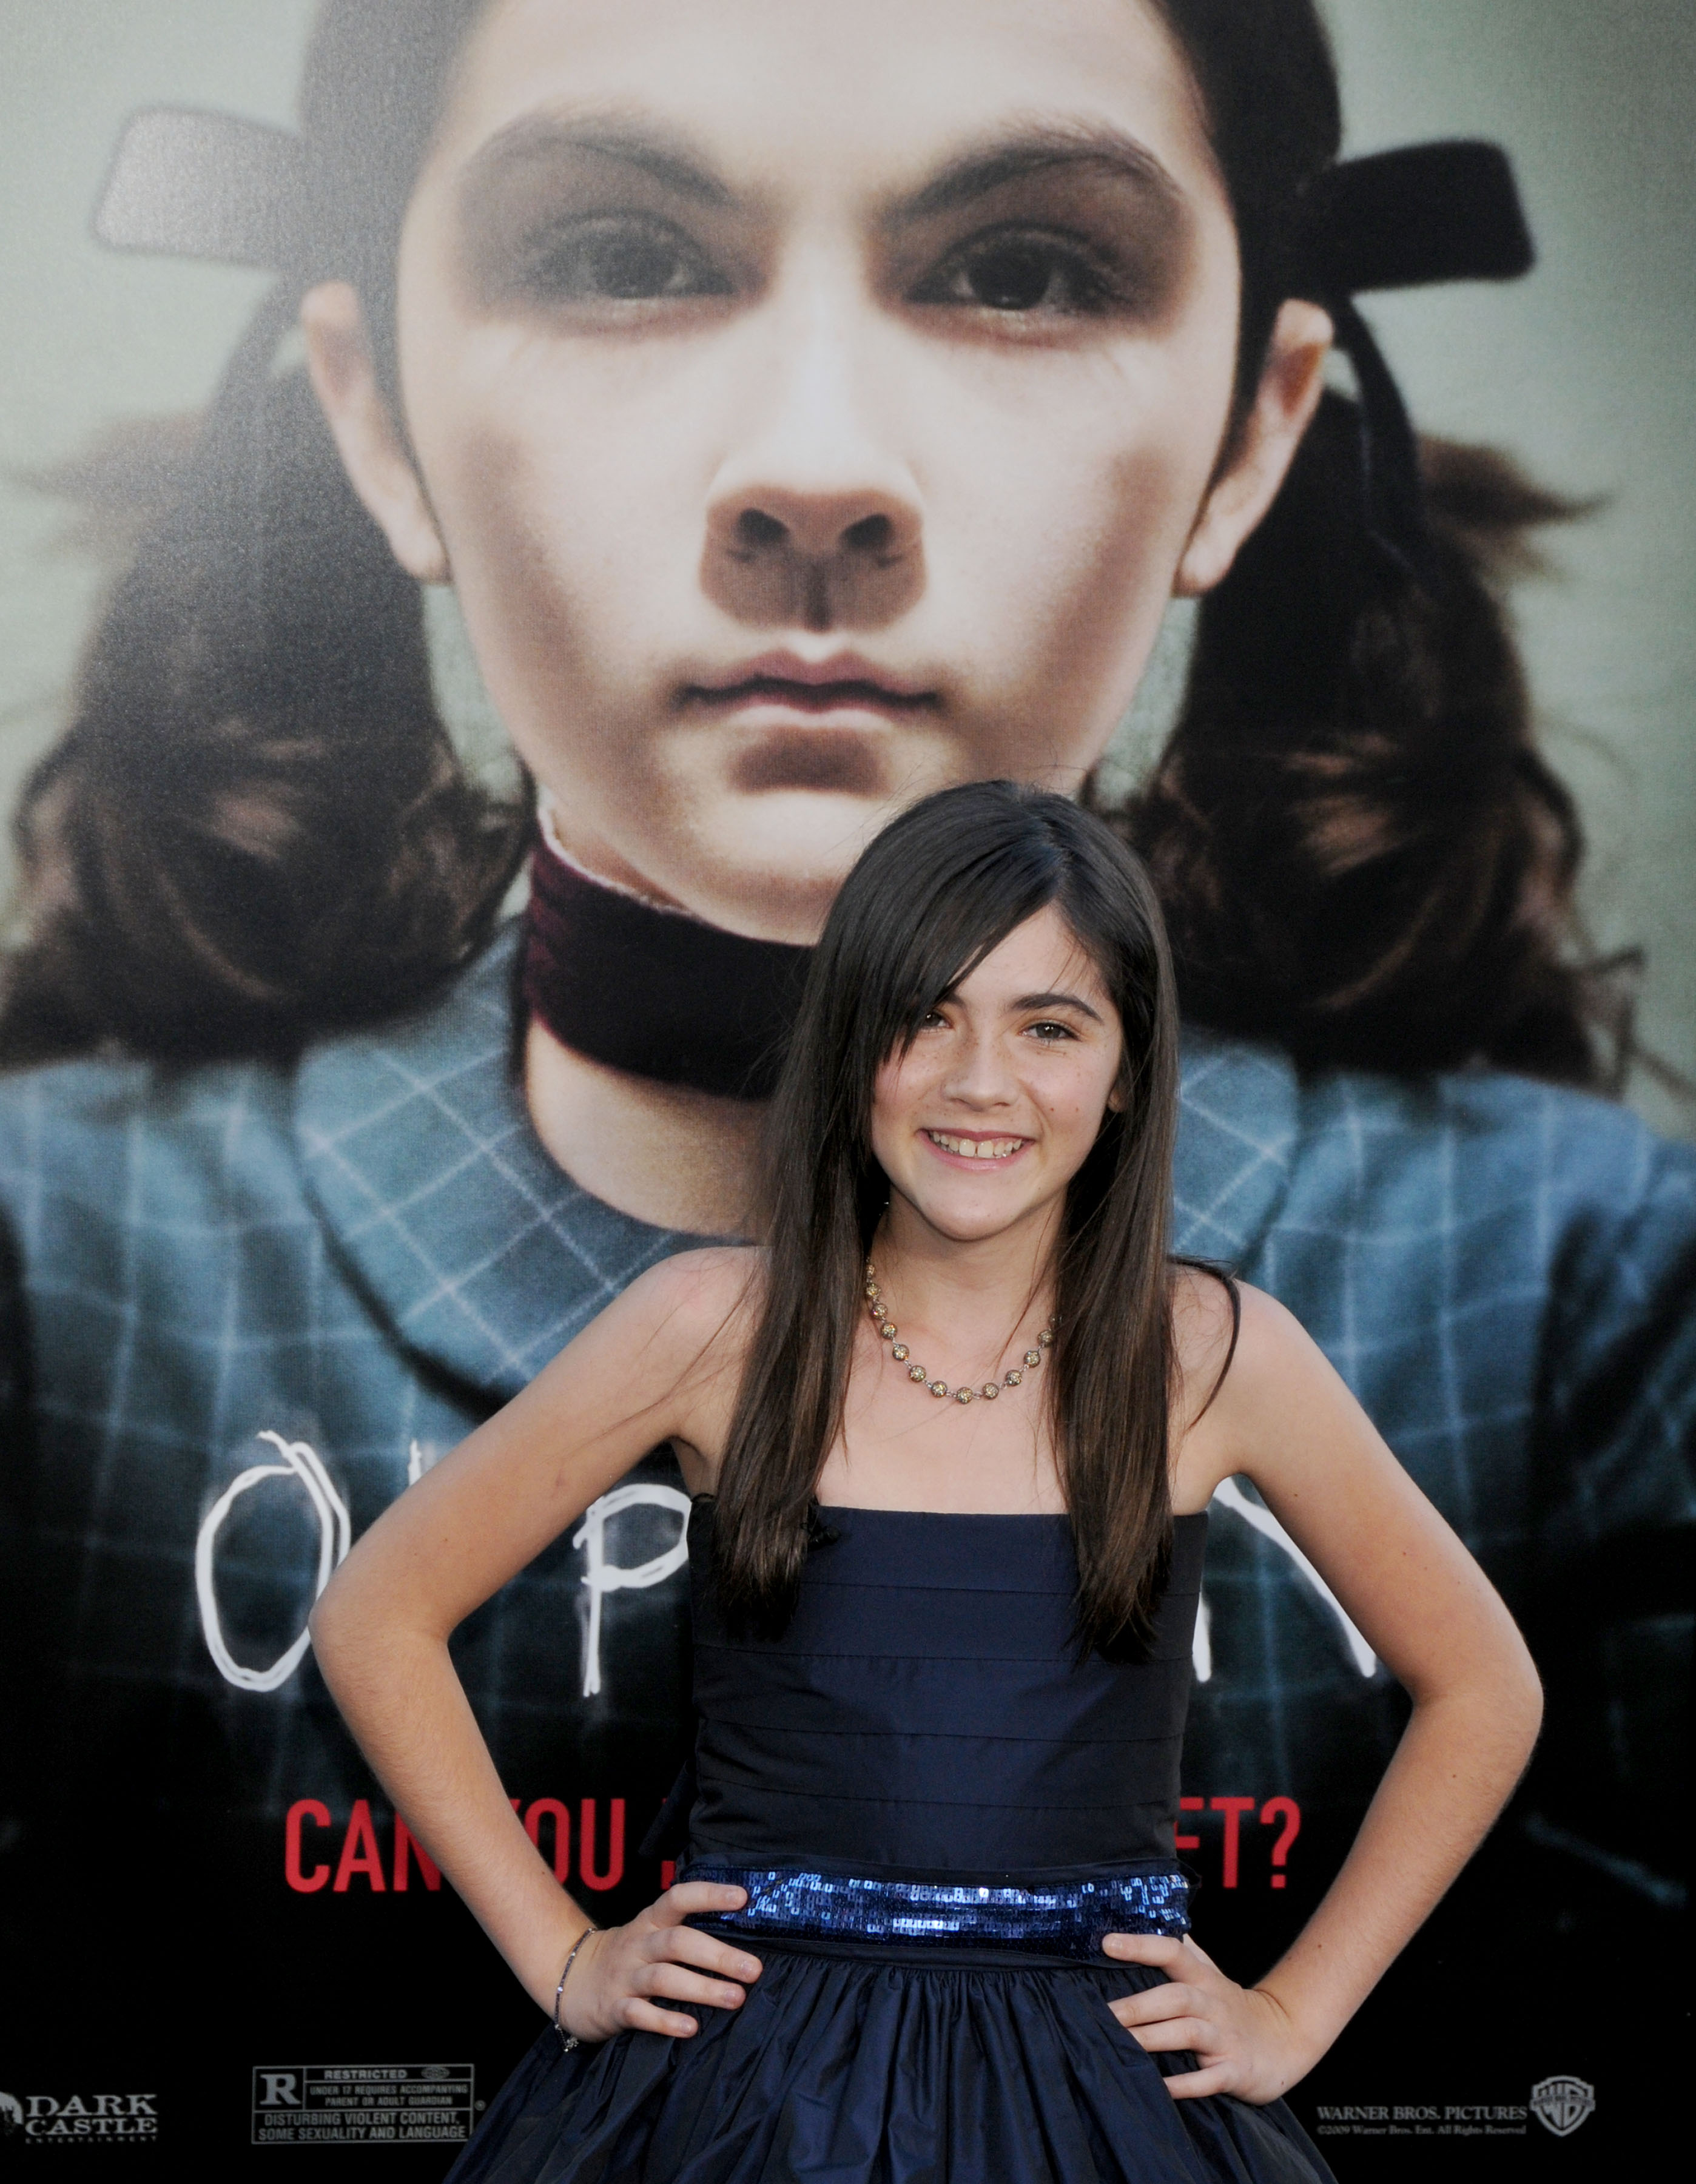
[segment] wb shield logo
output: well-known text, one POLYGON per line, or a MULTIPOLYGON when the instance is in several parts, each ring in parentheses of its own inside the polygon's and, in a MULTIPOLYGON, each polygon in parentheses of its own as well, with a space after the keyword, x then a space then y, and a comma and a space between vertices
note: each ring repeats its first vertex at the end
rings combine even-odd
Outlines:
POLYGON ((1551 2076, 1533 2086, 1530 2103, 1531 2109, 1545 2128, 1558 2137, 1566 2137, 1576 2130, 1595 2111, 1594 2087, 1574 2076, 1551 2076))

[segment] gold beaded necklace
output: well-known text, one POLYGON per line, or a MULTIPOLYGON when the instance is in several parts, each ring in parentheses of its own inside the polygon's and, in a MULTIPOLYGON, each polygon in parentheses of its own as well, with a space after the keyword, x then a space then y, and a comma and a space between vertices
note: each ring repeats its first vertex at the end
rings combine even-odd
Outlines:
POLYGON ((998 1381, 991 1379, 976 1388, 967 1383, 951 1389, 943 1379, 932 1379, 923 1365, 912 1362, 909 1346, 898 1340, 898 1329, 884 1301, 870 1258, 865 1267, 865 1290, 869 1312, 881 1339, 892 1346, 889 1354, 898 1362, 905 1365, 909 1381, 924 1385, 931 1397, 966 1405, 981 1397, 987 1401, 998 1399, 1004 1388, 1013 1389, 1021 1384, 1026 1371, 1038 1368, 1054 1342, 1057 1314, 1037 1334, 1035 1346, 1024 1352, 1021 1365, 1009 1368, 998 1381))

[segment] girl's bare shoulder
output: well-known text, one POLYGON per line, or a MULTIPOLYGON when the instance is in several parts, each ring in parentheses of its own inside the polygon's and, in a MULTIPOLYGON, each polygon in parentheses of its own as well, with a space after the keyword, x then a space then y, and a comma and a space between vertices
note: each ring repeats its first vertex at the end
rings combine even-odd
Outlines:
POLYGON ((1187 1426, 1213 1399, 1228 1373, 1238 1341, 1246 1287, 1223 1272, 1184 1262, 1173 1267, 1172 1329, 1179 1374, 1174 1414, 1187 1426))
POLYGON ((714 1245, 676 1253, 648 1269, 623 1293, 617 1305, 632 1334, 639 1330, 680 1362, 740 1350, 748 1337, 762 1297, 765 1252, 753 1246, 714 1245))
POLYGON ((1248 1392, 1251 1384, 1317 1356, 1314 1344, 1298 1320, 1273 1296, 1246 1282, 1208 1268, 1181 1264, 1176 1270, 1173 1306, 1174 1334, 1185 1397, 1184 1415, 1193 1423, 1200 1411, 1248 1392))
POLYGON ((1310 1463, 1316 1449, 1361 1438, 1382 1446, 1340 1377, 1302 1324, 1276 1298, 1246 1283, 1235 1284, 1236 1311, 1224 1284, 1203 1279, 1175 1302, 1174 1322, 1182 1379, 1175 1410, 1176 1463, 1187 1496, 1206 1497, 1219 1478, 1243 1472, 1266 1488, 1310 1463))

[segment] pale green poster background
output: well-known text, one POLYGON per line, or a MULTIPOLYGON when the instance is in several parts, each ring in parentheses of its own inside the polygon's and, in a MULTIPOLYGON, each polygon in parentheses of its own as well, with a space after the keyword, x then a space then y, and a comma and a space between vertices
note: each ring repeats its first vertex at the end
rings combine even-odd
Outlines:
MULTIPOLYGON (((1520 610, 1549 753, 1580 798, 1593 846, 1583 900, 1598 945, 1647 950, 1639 1024, 1646 1044, 1687 1076, 1696 1075, 1696 948, 1691 945, 1696 789, 1690 756, 1696 698, 1696 403, 1691 397, 1696 316, 1696 9, 1688 0, 1328 0, 1343 67, 1352 151, 1435 134, 1496 136, 1515 156, 1543 257, 1537 274, 1513 288, 1472 287, 1373 299, 1370 310, 1424 428, 1504 445, 1562 491, 1606 497, 1602 511, 1557 541, 1555 573, 1521 591, 1520 610)), ((147 103, 203 104, 286 121, 312 0, 3 0, 0 13, 0 805, 9 811, 19 776, 53 734, 100 573, 89 554, 64 543, 64 511, 25 482, 122 419, 185 411, 204 401, 264 281, 259 274, 108 255, 89 239, 88 215, 122 116, 147 103)), ((1638 1071, 1630 1096, 1662 1129, 1691 1134, 1696 1111, 1638 1071)), ((1155 724, 1182 634, 1176 631, 1144 706, 1117 754, 1133 767, 1155 724)), ((475 710, 459 677, 443 698, 464 716, 475 710)))

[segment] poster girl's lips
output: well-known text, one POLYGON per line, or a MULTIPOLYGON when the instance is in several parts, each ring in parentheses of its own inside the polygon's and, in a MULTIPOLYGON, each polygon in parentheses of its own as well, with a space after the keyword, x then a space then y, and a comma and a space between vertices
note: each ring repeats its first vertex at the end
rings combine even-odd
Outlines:
POLYGON ((814 662, 787 650, 769 652, 724 671, 695 678, 683 685, 682 703, 720 714, 770 710, 809 716, 870 713, 901 716, 935 709, 940 700, 935 690, 893 674, 853 652, 840 652, 814 662))

